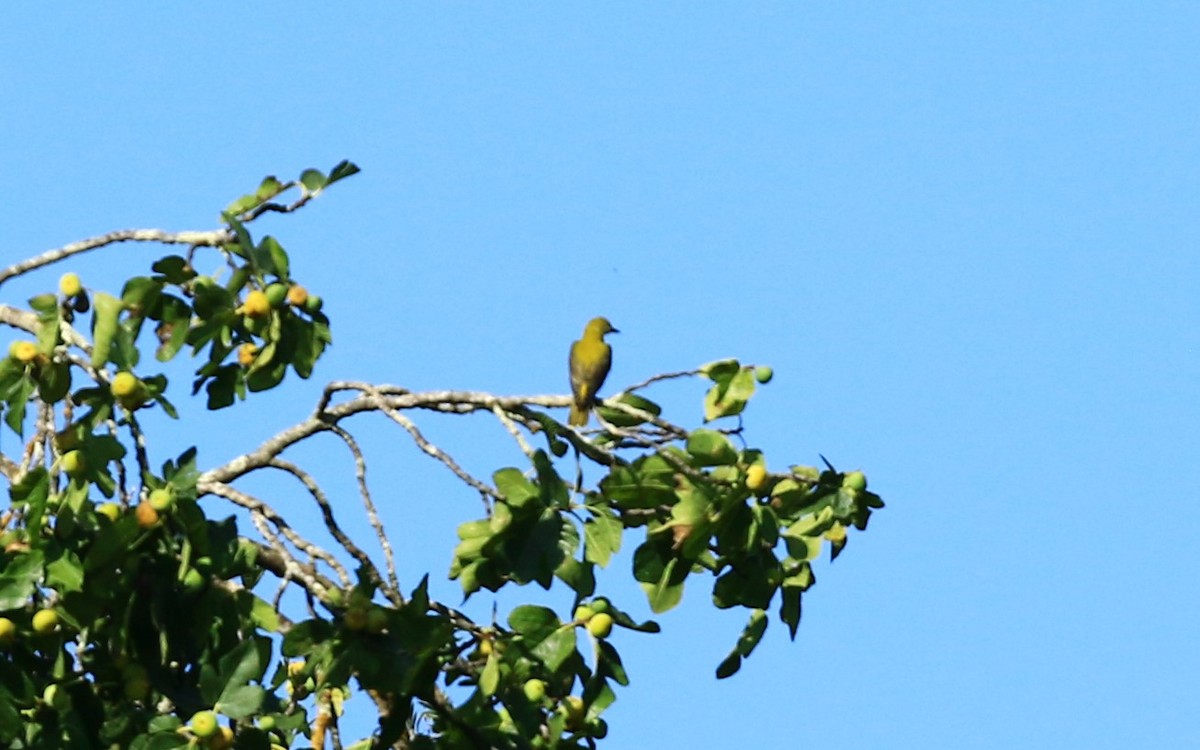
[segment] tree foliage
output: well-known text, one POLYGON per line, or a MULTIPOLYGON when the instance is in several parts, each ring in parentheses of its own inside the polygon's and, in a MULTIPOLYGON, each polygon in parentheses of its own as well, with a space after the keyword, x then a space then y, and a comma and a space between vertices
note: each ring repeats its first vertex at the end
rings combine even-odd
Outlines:
POLYGON ((746 609, 746 625, 723 660, 714 655, 717 678, 730 677, 755 649, 773 616, 796 637, 803 593, 815 583, 812 564, 827 544, 835 557, 845 546, 848 528, 865 529, 872 510, 883 506, 861 473, 798 465, 770 472, 763 453, 746 445, 741 414, 771 371, 728 359, 634 384, 597 407, 600 429, 575 429, 558 420, 570 396, 507 397, 478 392, 418 392, 366 382, 327 384, 315 413, 223 465, 203 467, 195 449, 163 460, 139 418, 154 408, 178 418, 173 400, 201 395, 214 411, 281 384, 289 372, 308 379, 332 338, 319 296, 305 288, 280 240, 249 231, 260 215, 295 211, 358 167, 343 161, 326 174, 313 169, 286 183, 271 177, 223 211, 223 227, 209 232, 121 231, 54 250, 0 271, 0 283, 120 242, 153 242, 172 250, 116 290, 90 289, 70 271, 25 306, 0 304, 0 321, 21 333, 0 362, 0 397, 6 429, 20 437, 19 450, 0 455, 12 502, 0 520, 0 743, 13 748, 337 747, 510 748, 593 747, 607 732, 603 714, 630 678, 609 636, 614 628, 657 634, 655 621, 640 622, 597 588, 596 575, 625 544, 634 544, 632 572, 655 614, 672 609, 695 579, 709 577, 715 607, 746 609), (499 622, 478 622, 429 594, 428 577, 402 585, 365 476, 367 460, 348 424, 363 413, 384 413, 421 450, 482 497, 484 514, 460 524, 448 571, 467 597, 518 585, 565 586, 575 594, 569 613, 530 604, 516 606, 499 622), (474 476, 421 432, 413 415, 429 411, 453 415, 491 413, 526 457, 523 465, 498 468, 488 479, 474 476), (244 477, 266 471, 287 473, 306 489, 337 549, 324 550, 272 505, 239 486, 244 477), (333 435, 351 449, 359 497, 329 498, 308 470, 281 457, 285 450, 321 434, 333 435), (702 380, 704 425, 689 430, 669 420, 649 394, 657 383, 678 378, 702 380), (372 736, 355 740, 340 737, 339 719, 350 696, 379 719, 372 736), (373 557, 337 520, 357 508, 368 516, 381 552, 373 557), (167 380, 167 363, 183 356, 192 362, 190 395, 167 380), (196 270, 199 253, 219 257, 224 272, 208 276, 196 270))

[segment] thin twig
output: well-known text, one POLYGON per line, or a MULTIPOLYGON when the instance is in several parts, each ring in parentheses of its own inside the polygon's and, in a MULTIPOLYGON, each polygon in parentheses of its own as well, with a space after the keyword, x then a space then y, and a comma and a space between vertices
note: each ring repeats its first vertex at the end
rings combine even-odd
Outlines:
POLYGON ((367 467, 365 458, 357 442, 350 433, 339 426, 335 425, 330 429, 340 437, 352 453, 355 463, 355 471, 360 493, 368 519, 376 533, 377 538, 383 551, 388 575, 388 581, 394 594, 387 597, 398 607, 402 604, 403 600, 396 571, 393 551, 371 495, 366 478, 367 467))

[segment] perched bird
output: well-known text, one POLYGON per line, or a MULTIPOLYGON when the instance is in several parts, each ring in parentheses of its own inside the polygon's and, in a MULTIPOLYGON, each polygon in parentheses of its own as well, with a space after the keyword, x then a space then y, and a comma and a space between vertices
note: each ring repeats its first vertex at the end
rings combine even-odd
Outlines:
POLYGON ((611 366, 611 347, 603 341, 606 334, 618 332, 605 317, 596 317, 588 322, 581 338, 572 344, 569 357, 569 367, 573 401, 567 424, 573 426, 586 425, 598 391, 607 376, 611 366))

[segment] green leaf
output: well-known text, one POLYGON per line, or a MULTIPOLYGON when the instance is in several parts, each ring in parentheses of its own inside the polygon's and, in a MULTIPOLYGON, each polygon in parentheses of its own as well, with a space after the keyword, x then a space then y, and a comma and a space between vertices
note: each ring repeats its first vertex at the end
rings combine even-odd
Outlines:
POLYGON ((265 692, 261 686, 255 685, 243 685, 225 690, 215 705, 222 714, 234 719, 244 719, 259 713, 262 708, 265 692))
POLYGON ((496 653, 492 652, 488 656, 485 666, 479 678, 479 686, 480 690, 484 696, 490 696, 496 693, 500 677, 500 661, 496 653))
POLYGON ((742 659, 735 651, 729 654, 718 666, 716 670, 716 677, 719 679, 725 679, 737 673, 740 669, 742 659))
POLYGON ((738 459, 737 451, 727 437, 719 432, 703 429, 696 429, 689 435, 687 443, 687 450, 697 461, 699 466, 709 466, 728 465, 736 463, 738 459))
POLYGON ((353 163, 346 160, 341 160, 330 172, 326 185, 332 184, 335 182, 358 173, 361 169, 353 163))
POLYGON ((600 481, 600 489, 604 496, 625 510, 653 508, 663 505, 668 505, 675 501, 675 480, 673 471, 650 471, 640 470, 636 465, 615 467, 600 481))
POLYGON ((93 349, 91 362, 94 367, 103 367, 108 361, 113 340, 119 329, 119 316, 123 307, 122 302, 115 297, 105 292, 96 292, 93 297, 93 349))
POLYGON ((741 368, 740 363, 735 359, 725 359, 712 362, 702 365, 699 369, 701 373, 715 382, 721 383, 726 382, 741 368))
POLYGON ((71 382, 70 364, 66 360, 59 362, 51 362, 39 368, 38 387, 39 396, 44 403, 53 404, 63 399, 70 390, 71 382))
POLYGON ((515 608, 508 617, 508 625, 513 631, 522 635, 533 641, 539 641, 562 624, 554 611, 548 608, 534 605, 523 605, 515 608))
MULTIPOLYGON (((176 285, 180 285, 196 277, 196 273, 186 258, 176 255, 170 255, 162 258, 152 265, 152 270, 161 275, 163 281, 176 285)), ((127 283, 126 293, 130 290, 127 283)))
POLYGON ((519 469, 508 467, 496 471, 493 475, 493 479, 499 492, 509 506, 515 509, 524 507, 529 501, 537 499, 539 495, 537 488, 527 479, 519 469))
POLYGON ((5 414, 5 422, 17 435, 23 435, 24 418, 28 401, 35 389, 35 383, 28 378, 23 377, 8 390, 6 401, 8 408, 5 414))
POLYGON ((597 413, 606 421, 618 427, 632 427, 647 422, 644 418, 629 414, 622 410, 609 406, 614 402, 624 404, 657 417, 662 413, 662 407, 653 401, 632 393, 622 393, 613 398, 607 399, 597 406, 597 413))
POLYGON ((803 589, 799 587, 784 585, 782 589, 782 600, 779 614, 780 620, 788 626, 790 639, 794 642, 801 616, 802 593, 803 589))
POLYGON ((262 273, 267 274, 273 274, 281 278, 287 278, 289 273, 289 263, 287 254, 283 247, 273 236, 268 235, 263 237, 255 250, 255 261, 262 273))
POLYGON ((63 550, 59 556, 46 565, 46 577, 47 585, 58 590, 63 593, 83 590, 83 564, 77 555, 70 550, 63 550))
POLYGON ((23 554, 10 559, 0 576, 0 611, 19 609, 26 606, 41 581, 44 571, 44 558, 40 550, 32 549, 23 554))
POLYGON ((652 611, 657 614, 673 608, 681 601, 686 577, 690 569, 689 565, 672 556, 669 544, 665 546, 662 541, 646 541, 634 553, 634 574, 646 594, 652 611))
POLYGON ((567 659, 576 653, 576 630, 572 627, 557 629, 535 646, 532 650, 534 655, 543 661, 551 672, 557 671, 567 659))
POLYGON ((769 623, 768 618, 765 611, 759 609, 752 612, 744 629, 735 646, 736 652, 744 658, 750 656, 760 641, 769 623))
POLYGON ((608 507, 599 507, 588 506, 595 515, 584 523, 585 548, 584 549, 585 559, 602 567, 606 567, 612 556, 620 549, 624 528, 621 522, 608 507))

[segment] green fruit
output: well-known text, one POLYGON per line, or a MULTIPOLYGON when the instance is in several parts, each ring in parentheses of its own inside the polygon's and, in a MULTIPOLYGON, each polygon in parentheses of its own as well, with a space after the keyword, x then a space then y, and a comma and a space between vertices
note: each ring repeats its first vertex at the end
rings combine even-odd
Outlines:
POLYGON ((608 599, 601 597, 593 600, 589 605, 595 614, 610 612, 611 604, 608 599))
POLYGON ((127 676, 123 685, 123 692, 126 698, 133 701, 140 701, 145 699, 150 693, 150 682, 147 676, 143 673, 139 675, 127 676))
POLYGON ((574 615, 574 621, 585 624, 591 620, 595 614, 595 610, 589 606, 580 604, 575 610, 574 615))
POLYGON ((608 727, 607 722, 600 718, 596 718, 587 722, 587 729, 590 736, 596 739, 604 739, 608 733, 608 727))
POLYGON ((365 608, 352 607, 346 611, 344 618, 344 623, 347 628, 352 631, 361 631, 367 626, 368 615, 365 608))
POLYGON ((565 456, 569 449, 569 446, 567 442, 559 440, 555 440, 551 442, 551 452, 557 457, 561 457, 565 456))
POLYGON ((269 305, 274 308, 278 308, 282 306, 288 294, 288 286, 282 283, 277 282, 268 285, 265 292, 269 305))
POLYGON ((368 632, 374 634, 380 634, 387 628, 388 622, 388 613, 381 607, 373 607, 367 612, 365 627, 368 632))
POLYGON ((759 384, 767 384, 773 379, 773 368, 766 366, 760 366, 755 369, 755 377, 759 384))
POLYGON ((78 450, 72 450, 64 454, 61 459, 61 467, 66 474, 72 478, 77 478, 84 474, 87 468, 87 464, 86 457, 82 451, 78 450))
POLYGON ((312 294, 308 294, 303 304, 303 309, 310 314, 314 314, 320 311, 323 305, 323 299, 318 295, 312 294))
POLYGON ((605 638, 610 635, 613 627, 614 621, 612 616, 606 613, 600 613, 593 616, 587 623, 587 628, 590 634, 598 638, 605 638))
POLYGON ((159 488, 150 492, 148 498, 148 502, 153 509, 161 513, 170 509, 174 502, 174 496, 170 489, 164 488, 159 488))
POLYGON ((184 591, 189 594, 194 594, 198 593, 204 588, 206 581, 205 577, 199 571, 194 568, 189 568, 186 572, 182 584, 184 591))
POLYGON ((524 683, 523 690, 525 696, 530 702, 539 703, 543 700, 546 694, 546 683, 540 679, 531 678, 524 683))
POLYGON ((15 623, 8 618, 0 617, 0 648, 9 646, 16 640, 17 630, 15 623))
POLYGON ((867 480, 864 473, 860 471, 852 471, 844 475, 843 479, 842 486, 846 488, 861 491, 865 490, 867 486, 867 480))
POLYGON ((276 720, 274 716, 268 715, 259 718, 258 723, 259 728, 265 731, 272 731, 276 726, 276 720))
POLYGON ((194 714, 189 722, 189 727, 193 734, 202 739, 213 736, 218 731, 218 722, 216 714, 208 709, 194 714))
POLYGON ((39 635, 47 635, 54 632, 59 623, 59 617, 56 611, 52 609, 42 609, 34 614, 32 620, 32 627, 34 632, 39 635))

